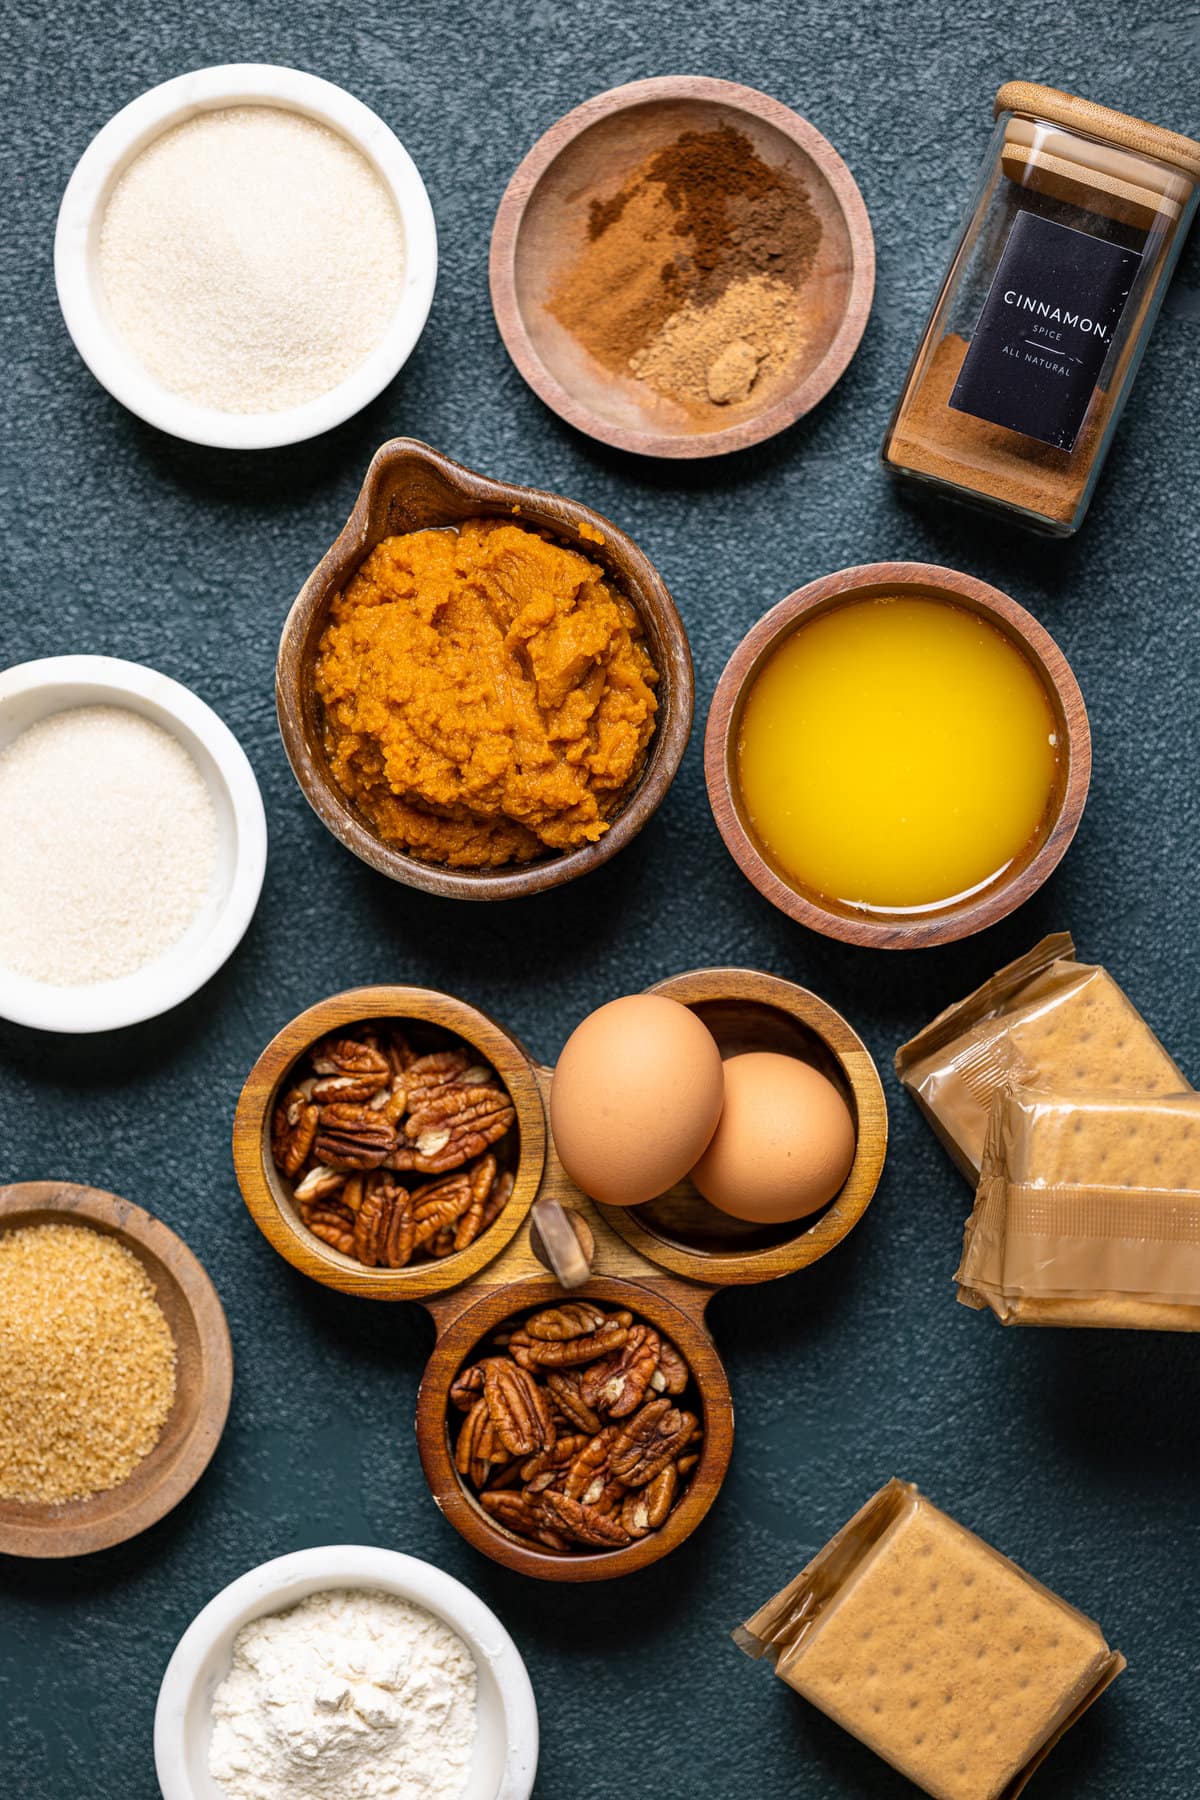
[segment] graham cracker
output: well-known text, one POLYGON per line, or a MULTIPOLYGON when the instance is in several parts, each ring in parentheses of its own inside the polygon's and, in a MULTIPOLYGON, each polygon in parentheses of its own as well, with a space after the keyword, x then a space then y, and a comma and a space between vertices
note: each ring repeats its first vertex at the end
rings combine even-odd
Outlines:
POLYGON ((975 1204, 965 1229, 963 1257, 957 1274, 959 1297, 966 1305, 991 1308, 1005 1324, 1059 1324, 1194 1331, 1200 1329, 1200 1093, 1165 1096, 1064 1095, 1018 1086, 995 1098, 975 1204))
POLYGON ((942 1012, 930 1025, 896 1052, 895 1068, 962 1171, 973 1183, 978 1179, 989 1117, 995 1095, 1010 1083, 1044 1087, 1059 1093, 1168 1095, 1191 1086, 1114 979, 1101 966, 1078 963, 1069 933, 1048 936, 1028 954, 1004 968, 971 995, 942 1012))
POLYGON ((769 1655, 782 1679, 937 1800, 1013 1800, 1054 1743, 1126 1665, 1109 1647, 1098 1626, 924 1498, 914 1486, 894 1479, 876 1494, 791 1584, 733 1635, 750 1656, 769 1655))

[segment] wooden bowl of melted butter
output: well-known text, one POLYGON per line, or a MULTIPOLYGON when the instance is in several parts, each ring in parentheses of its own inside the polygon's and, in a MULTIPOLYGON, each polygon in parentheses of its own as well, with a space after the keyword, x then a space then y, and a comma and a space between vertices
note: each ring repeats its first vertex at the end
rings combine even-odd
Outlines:
POLYGON ((620 529, 584 504, 473 472, 414 439, 394 439, 377 451, 346 527, 302 587, 283 628, 276 671, 277 711, 285 749, 304 795, 328 829, 360 859, 399 883, 459 899, 502 900, 558 886, 608 861, 648 822, 673 780, 688 740, 693 710, 693 673, 687 637, 671 596, 650 561, 620 529), (458 622, 432 646, 431 633, 449 606, 458 622), (556 581, 567 598, 547 610, 556 581), (523 588, 520 564, 528 557, 533 572, 523 588))

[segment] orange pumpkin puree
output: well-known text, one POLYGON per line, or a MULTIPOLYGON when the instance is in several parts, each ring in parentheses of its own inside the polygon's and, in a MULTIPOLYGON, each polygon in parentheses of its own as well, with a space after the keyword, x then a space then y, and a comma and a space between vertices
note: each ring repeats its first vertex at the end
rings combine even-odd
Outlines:
POLYGON ((454 867, 496 866, 597 841, 641 767, 654 726, 656 675, 635 609, 591 560, 514 522, 479 519, 451 530, 425 530, 384 539, 334 601, 319 647, 314 681, 324 708, 325 748, 335 780, 385 840, 420 858, 454 867))

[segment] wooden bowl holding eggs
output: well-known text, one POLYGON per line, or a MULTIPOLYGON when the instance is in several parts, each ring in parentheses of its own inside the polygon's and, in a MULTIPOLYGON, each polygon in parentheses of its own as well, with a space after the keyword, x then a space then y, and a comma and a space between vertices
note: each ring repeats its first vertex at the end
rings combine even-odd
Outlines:
POLYGON ((420 1300, 433 1317, 439 1336, 421 1383, 416 1418, 419 1454, 437 1504, 462 1535, 494 1560, 543 1580, 605 1580, 658 1561, 695 1529, 719 1492, 733 1444, 729 1383, 704 1321, 708 1301, 722 1285, 770 1280, 819 1259, 848 1233, 867 1207, 882 1171, 888 1129, 883 1091, 871 1057, 849 1025, 823 1001, 782 978, 728 967, 691 972, 598 1009, 571 1034, 555 1072, 537 1063, 503 1027, 455 996, 409 987, 368 987, 332 997, 298 1016, 263 1052, 243 1087, 234 1127, 234 1161, 245 1201, 266 1237, 299 1270, 324 1284, 367 1297, 420 1300), (342 1226, 315 1236, 316 1217, 278 1165, 289 1115, 310 1102, 324 1119, 328 1097, 331 1123, 313 1126, 331 1161, 299 1178, 339 1184, 342 1226), (434 1069, 451 1072, 436 1104, 493 1118, 498 1134, 486 1144, 464 1136, 471 1158, 460 1173, 429 1168, 455 1152, 426 1130, 421 1091, 434 1069), (459 1182, 465 1208, 474 1170, 505 1170, 506 1201, 484 1230, 459 1246, 442 1197, 459 1182), (550 1226, 567 1231, 583 1260, 565 1290, 550 1226), (322 1083, 357 1082, 358 1126, 322 1083), (376 1201, 392 1209, 389 1232, 374 1230, 376 1201), (347 1163, 339 1164, 338 1139, 357 1130, 347 1163), (347 1038, 370 1052, 366 1059, 339 1048, 347 1038), (402 1212, 425 1248, 416 1256, 402 1212), (456 1082, 475 1097, 458 1106, 456 1082))

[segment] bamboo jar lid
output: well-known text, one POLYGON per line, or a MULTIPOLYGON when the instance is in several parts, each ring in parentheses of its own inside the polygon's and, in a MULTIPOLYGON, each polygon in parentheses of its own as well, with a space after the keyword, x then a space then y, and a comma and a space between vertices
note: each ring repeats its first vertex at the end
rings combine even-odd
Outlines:
POLYGON ((1096 137, 1168 164, 1185 173, 1192 181, 1200 183, 1200 142, 1163 127, 1048 86, 1019 80, 1004 83, 995 95, 994 116, 1007 112, 1024 114, 1096 137))

